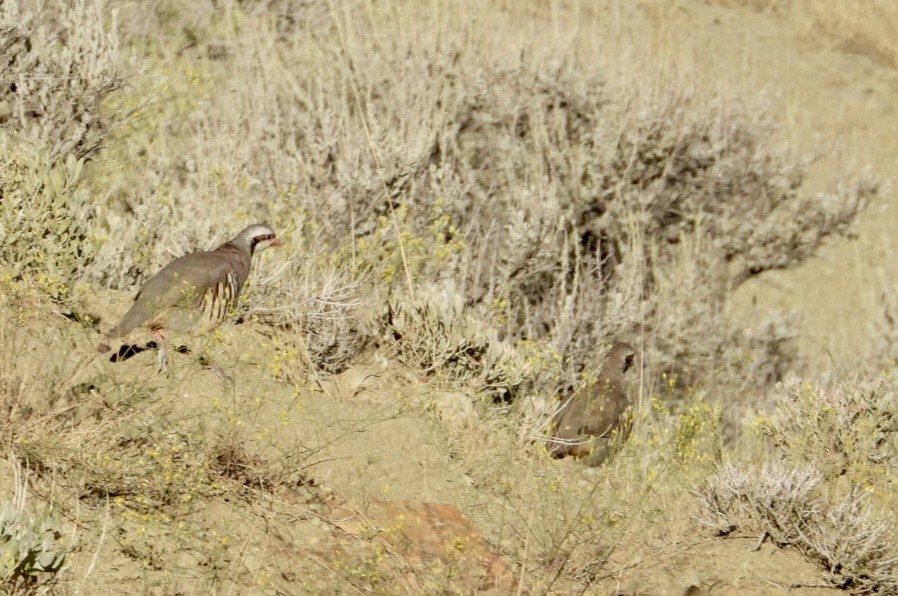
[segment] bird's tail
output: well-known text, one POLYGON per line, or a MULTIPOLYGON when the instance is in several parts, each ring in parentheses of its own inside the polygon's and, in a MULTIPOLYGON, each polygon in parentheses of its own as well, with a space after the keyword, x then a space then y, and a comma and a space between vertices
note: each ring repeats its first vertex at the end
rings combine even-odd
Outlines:
MULTIPOLYGON (((105 339, 115 339, 124 337, 148 318, 145 305, 139 303, 139 301, 135 301, 117 325, 108 331, 105 335, 105 339)), ((110 350, 109 344, 104 341, 100 343, 97 347, 98 352, 104 353, 110 350)))

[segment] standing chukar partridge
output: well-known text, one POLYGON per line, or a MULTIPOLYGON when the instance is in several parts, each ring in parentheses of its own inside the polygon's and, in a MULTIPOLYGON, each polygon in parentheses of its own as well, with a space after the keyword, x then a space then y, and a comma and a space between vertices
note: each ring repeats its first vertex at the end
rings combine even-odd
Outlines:
MULTIPOLYGON (((237 301, 240 291, 249 276, 252 255, 271 246, 282 246, 272 229, 262 224, 255 224, 247 227, 232 239, 213 250, 195 252, 173 260, 148 280, 135 297, 134 302, 118 324, 105 335, 107 339, 122 339, 138 326, 147 326, 158 341, 160 372, 167 368, 163 330, 184 332, 196 329, 207 331, 217 327, 226 317, 237 301)), ((102 342, 97 350, 104 353, 111 348, 102 342)))
POLYGON ((607 459, 616 445, 625 440, 630 430, 625 418, 631 405, 624 384, 623 374, 633 366, 637 353, 628 343, 616 342, 610 349, 597 380, 568 398, 555 415, 554 420, 552 438, 549 442, 550 454, 557 459, 570 455, 578 459, 585 458, 583 463, 589 466, 597 466, 607 459))

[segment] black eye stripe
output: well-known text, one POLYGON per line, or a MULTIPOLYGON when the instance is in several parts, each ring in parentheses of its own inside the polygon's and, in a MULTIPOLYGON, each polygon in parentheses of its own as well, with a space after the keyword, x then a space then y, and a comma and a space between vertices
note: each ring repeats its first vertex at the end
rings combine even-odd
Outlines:
POLYGON ((270 234, 266 234, 253 237, 251 240, 251 251, 261 242, 273 239, 277 236, 271 232, 270 234))

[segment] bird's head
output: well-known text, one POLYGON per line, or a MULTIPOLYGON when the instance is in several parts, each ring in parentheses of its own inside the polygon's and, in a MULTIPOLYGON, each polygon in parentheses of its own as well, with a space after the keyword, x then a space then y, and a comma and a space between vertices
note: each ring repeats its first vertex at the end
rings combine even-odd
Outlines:
POLYGON ((632 346, 623 342, 615 342, 608 353, 606 358, 606 362, 605 366, 611 367, 611 369, 624 373, 634 365, 636 360, 636 352, 632 346))
POLYGON ((282 246, 283 244, 276 236, 275 232, 266 224, 254 224, 247 227, 239 233, 234 242, 248 248, 251 256, 256 252, 260 252, 270 247, 282 246))

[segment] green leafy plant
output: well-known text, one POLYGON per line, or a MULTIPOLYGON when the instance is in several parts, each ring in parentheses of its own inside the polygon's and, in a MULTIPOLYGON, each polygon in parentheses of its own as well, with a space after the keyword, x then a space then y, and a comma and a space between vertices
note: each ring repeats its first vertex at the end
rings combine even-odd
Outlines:
POLYGON ((51 511, 35 518, 27 516, 12 503, 0 504, 0 589, 18 593, 30 593, 39 587, 46 586, 55 582, 57 575, 65 565, 67 549, 60 542, 61 535, 58 522, 51 511))

